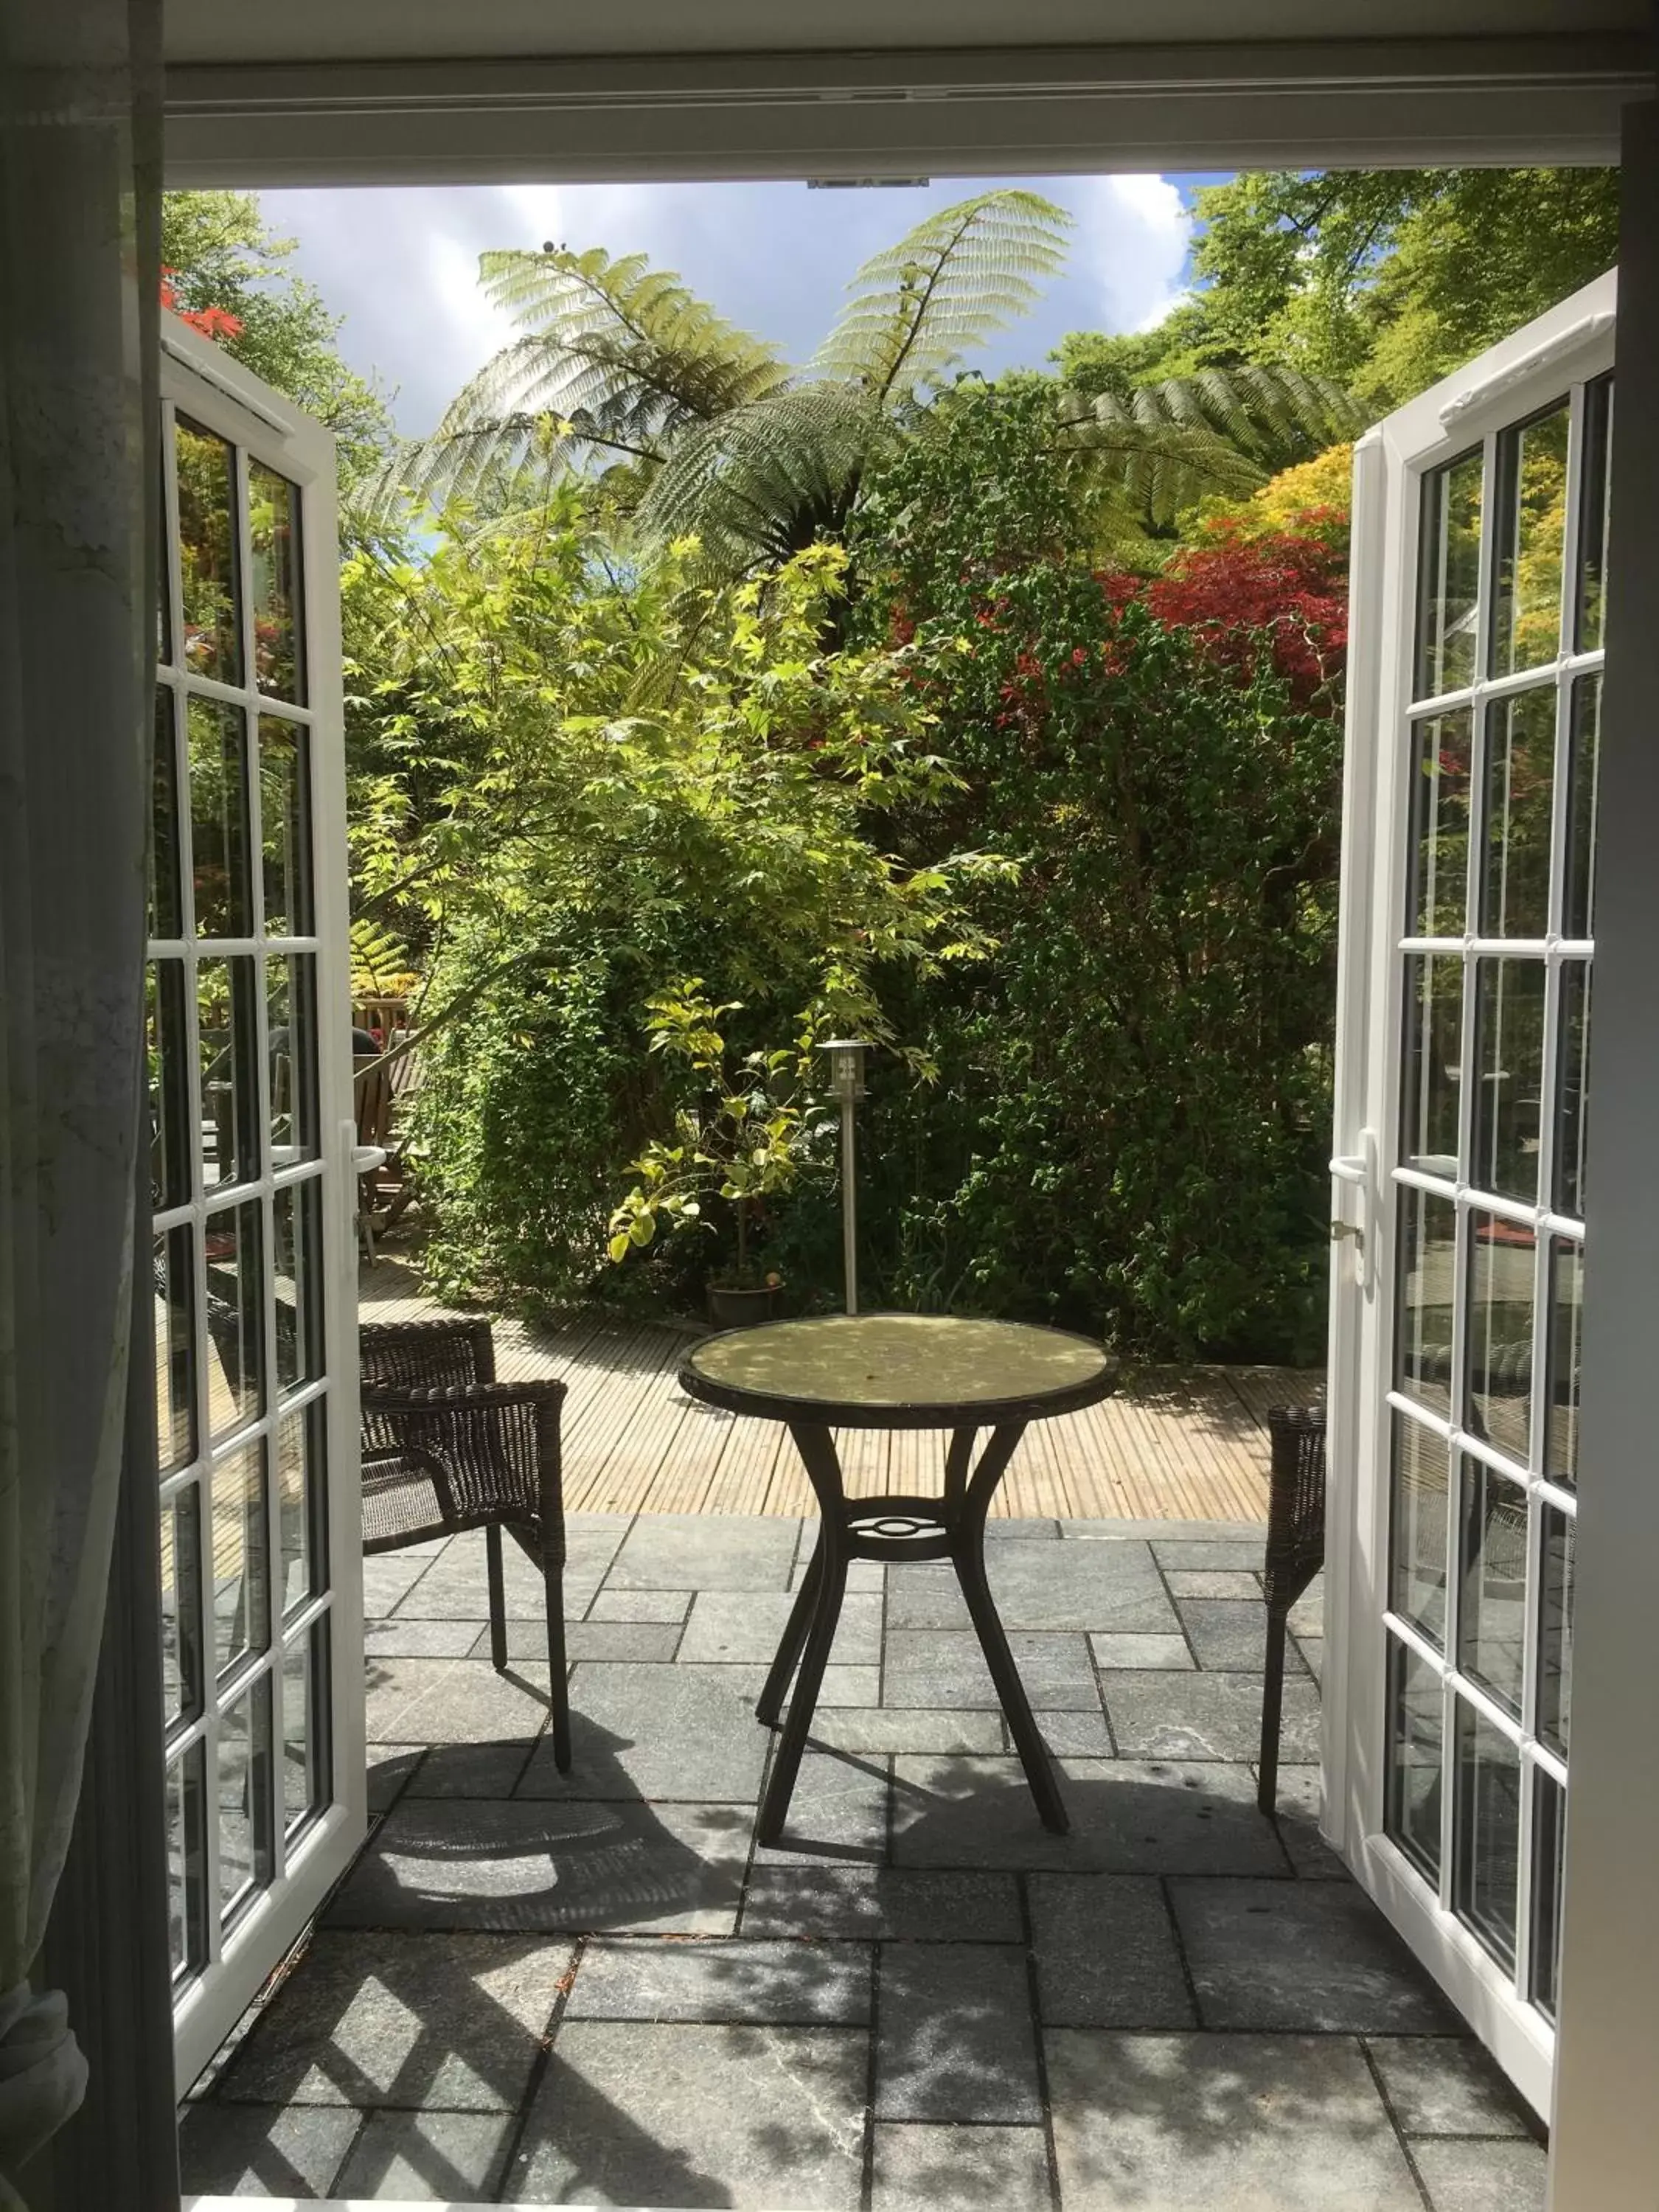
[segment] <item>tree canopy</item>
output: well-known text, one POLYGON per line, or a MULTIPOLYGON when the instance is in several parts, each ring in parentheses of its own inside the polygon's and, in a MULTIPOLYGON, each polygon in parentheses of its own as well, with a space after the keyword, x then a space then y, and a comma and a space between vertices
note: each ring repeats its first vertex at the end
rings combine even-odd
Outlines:
POLYGON ((297 242, 277 236, 266 226, 253 194, 191 191, 163 195, 161 257, 165 301, 198 324, 229 355, 325 424, 337 435, 342 472, 348 482, 381 465, 393 439, 386 395, 378 384, 348 368, 336 344, 343 318, 331 313, 317 289, 289 267, 297 242))
POLYGON ((1249 172, 1197 191, 1193 292, 1152 330, 1122 337, 1079 331, 1064 340, 1056 356, 1063 377, 1081 390, 1119 394, 1163 379, 1256 362, 1328 378, 1352 392, 1374 416, 1400 404, 1612 265, 1617 255, 1617 172, 1603 169, 1470 169, 1415 171, 1249 172))

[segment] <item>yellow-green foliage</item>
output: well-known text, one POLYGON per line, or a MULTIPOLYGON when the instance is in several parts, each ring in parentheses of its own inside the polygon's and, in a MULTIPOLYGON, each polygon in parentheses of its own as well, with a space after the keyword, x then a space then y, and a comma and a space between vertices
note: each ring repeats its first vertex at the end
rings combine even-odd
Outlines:
POLYGON ((1212 501, 1202 507, 1195 535, 1202 538, 1224 534, 1248 541, 1291 531, 1335 545, 1346 541, 1352 488, 1352 443, 1344 441, 1310 459, 1280 471, 1243 501, 1212 501))

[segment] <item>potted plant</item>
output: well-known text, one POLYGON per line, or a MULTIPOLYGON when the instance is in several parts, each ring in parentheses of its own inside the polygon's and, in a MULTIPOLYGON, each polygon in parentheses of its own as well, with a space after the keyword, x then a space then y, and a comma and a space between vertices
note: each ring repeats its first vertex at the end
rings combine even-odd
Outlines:
POLYGON ((733 1060, 719 1024, 740 1002, 713 1005, 695 976, 650 1004, 650 1050, 678 1064, 690 1079, 690 1095, 674 1113, 674 1137, 649 1144, 629 1170, 635 1181, 611 1216, 609 1254, 616 1264, 654 1243, 659 1233, 714 1230, 705 1209, 711 1199, 731 1207, 733 1261, 711 1276, 708 1288, 710 1317, 721 1327, 746 1326, 776 1316, 784 1285, 755 1250, 766 1208, 821 1161, 827 1161, 830 1123, 799 1098, 807 1062, 797 1050, 754 1051, 733 1060))

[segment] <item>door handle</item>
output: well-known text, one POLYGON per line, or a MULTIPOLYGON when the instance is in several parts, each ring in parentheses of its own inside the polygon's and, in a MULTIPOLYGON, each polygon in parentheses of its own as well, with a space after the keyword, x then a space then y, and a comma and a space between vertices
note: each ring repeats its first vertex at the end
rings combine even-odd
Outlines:
POLYGON ((387 1156, 386 1150, 379 1146, 354 1145, 351 1155, 352 1172, 356 1175, 362 1175, 376 1170, 385 1164, 387 1156))
POLYGON ((1377 1171, 1378 1146, 1376 1131, 1369 1128, 1360 1131, 1360 1149, 1358 1154, 1332 1158, 1328 1168, 1334 1184, 1355 1188, 1359 1194, 1359 1220, 1352 1223, 1334 1208, 1330 1233, 1336 1242, 1352 1238, 1355 1241, 1355 1279, 1362 1292, 1369 1293, 1376 1277, 1376 1233, 1381 1197, 1377 1171))

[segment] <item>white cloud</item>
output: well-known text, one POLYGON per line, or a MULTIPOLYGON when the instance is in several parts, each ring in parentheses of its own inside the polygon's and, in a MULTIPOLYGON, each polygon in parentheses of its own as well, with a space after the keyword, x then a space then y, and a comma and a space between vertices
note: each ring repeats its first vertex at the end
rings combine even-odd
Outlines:
POLYGON ((1100 177, 1082 181, 1079 208, 1079 259, 1089 266, 1098 289, 1101 326, 1111 331, 1139 331, 1158 323, 1182 295, 1194 222, 1176 185, 1161 176, 1100 177))

